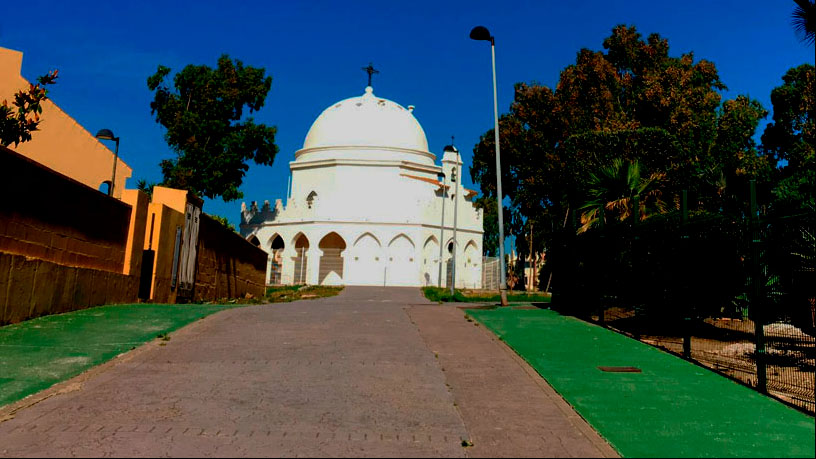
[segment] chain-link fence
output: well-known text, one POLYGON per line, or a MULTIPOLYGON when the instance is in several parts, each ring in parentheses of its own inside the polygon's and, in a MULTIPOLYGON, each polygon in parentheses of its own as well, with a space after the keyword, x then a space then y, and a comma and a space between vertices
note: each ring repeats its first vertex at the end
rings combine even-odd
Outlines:
POLYGON ((816 267, 816 217, 813 213, 781 217, 745 218, 706 214, 685 218, 678 213, 654 216, 636 225, 610 225, 581 234, 568 233, 562 237, 554 254, 561 262, 561 276, 554 286, 553 307, 628 334, 642 341, 683 356, 811 413, 816 411, 814 380, 816 365, 816 267))

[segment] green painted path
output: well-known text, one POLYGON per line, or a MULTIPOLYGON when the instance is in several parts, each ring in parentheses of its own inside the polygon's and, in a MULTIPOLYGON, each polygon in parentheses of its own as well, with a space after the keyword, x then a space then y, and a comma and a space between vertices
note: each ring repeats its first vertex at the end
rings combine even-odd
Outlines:
POLYGON ((73 377, 120 354, 128 351, 160 335, 171 332, 189 323, 211 314, 235 306, 211 305, 179 305, 135 304, 96 307, 64 314, 42 317, 17 324, 0 327, 0 407, 52 386, 57 383, 73 377))
POLYGON ((728 379, 652 347, 606 329, 548 310, 517 310, 508 308, 492 310, 467 310, 468 314, 488 327, 529 363, 604 437, 625 457, 813 457, 816 453, 814 419, 728 379), (598 366, 634 366, 642 369, 642 373, 608 373, 598 370, 598 366))

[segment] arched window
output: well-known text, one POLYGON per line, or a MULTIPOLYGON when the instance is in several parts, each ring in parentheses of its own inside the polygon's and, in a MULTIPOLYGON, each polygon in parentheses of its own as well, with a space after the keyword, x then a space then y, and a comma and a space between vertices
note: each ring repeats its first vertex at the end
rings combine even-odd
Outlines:
POLYGON ((111 184, 112 182, 108 180, 102 182, 99 186, 98 190, 101 192, 105 193, 106 195, 110 195, 111 193, 111 184))
POLYGON ((311 191, 308 195, 306 199, 307 204, 309 209, 311 209, 315 200, 316 200, 317 194, 315 191, 311 191))

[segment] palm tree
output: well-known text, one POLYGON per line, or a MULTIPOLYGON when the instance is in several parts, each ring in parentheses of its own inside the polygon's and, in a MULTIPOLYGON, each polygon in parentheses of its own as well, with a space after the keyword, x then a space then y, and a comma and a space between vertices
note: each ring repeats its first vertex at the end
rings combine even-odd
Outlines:
POLYGON ((612 221, 624 221, 634 214, 634 196, 640 197, 640 220, 647 218, 647 206, 662 213, 666 209, 660 198, 659 186, 664 174, 652 174, 647 178, 642 178, 640 165, 637 161, 631 162, 625 162, 618 157, 610 166, 601 168, 597 174, 590 174, 588 194, 589 198, 586 203, 579 208, 581 215, 581 226, 578 230, 579 234, 587 231, 592 227, 612 221))
POLYGON ((816 41, 816 0, 794 0, 796 6, 792 14, 792 24, 796 32, 804 43, 813 45, 816 41))

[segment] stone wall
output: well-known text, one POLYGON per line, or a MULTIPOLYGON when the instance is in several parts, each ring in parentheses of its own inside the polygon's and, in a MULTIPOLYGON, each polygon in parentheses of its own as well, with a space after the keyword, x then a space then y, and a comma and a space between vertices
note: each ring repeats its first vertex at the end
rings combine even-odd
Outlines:
MULTIPOLYGON (((139 210, 69 178, 6 148, 0 147, 0 253, 0 325, 17 322, 31 318, 105 304, 137 301, 139 276, 129 276, 130 266, 124 266, 130 226, 144 230, 144 209, 148 203, 143 199, 137 199, 139 210), (132 216, 142 220, 131 225, 132 216)), ((131 253, 131 262, 138 264, 141 259, 141 246, 131 253)))
POLYGON ((87 268, 122 273, 124 264, 131 212, 131 206, 71 179, 8 149, 0 147, 0 197, 0 252, 29 256, 62 265, 87 268))
POLYGON ((198 301, 242 297, 248 293, 257 298, 264 296, 267 259, 266 252, 250 243, 238 234, 206 215, 202 213, 199 241, 196 282, 193 298, 198 301))
POLYGON ((112 272, 60 265, 48 261, 6 253, 0 253, 0 325, 15 323, 40 316, 67 312, 98 305, 136 302, 139 277, 112 272))

